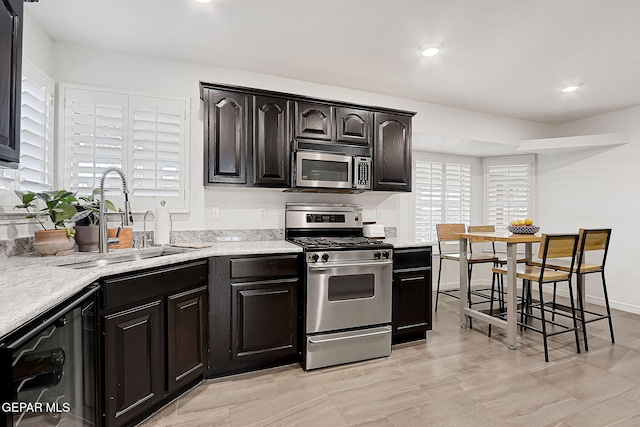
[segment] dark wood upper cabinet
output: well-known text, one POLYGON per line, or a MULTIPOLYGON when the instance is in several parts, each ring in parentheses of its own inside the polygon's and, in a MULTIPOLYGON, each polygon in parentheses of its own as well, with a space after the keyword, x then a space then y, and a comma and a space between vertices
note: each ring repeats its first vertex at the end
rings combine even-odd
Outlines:
POLYGON ((205 127, 205 165, 207 172, 207 183, 246 183, 246 163, 249 114, 248 107, 249 95, 231 91, 213 90, 205 90, 205 119, 207 123, 205 127))
POLYGON ((411 159, 411 117, 401 115, 382 113, 375 113, 375 124, 374 163, 373 190, 384 191, 411 191, 412 168, 411 159))
POLYGON ((341 107, 336 107, 336 140, 339 142, 366 146, 370 146, 371 142, 372 126, 372 112, 353 108, 341 107))
POLYGON ((1 0, 0 5, 0 55, 1 59, 0 64, 0 166, 18 168, 20 149, 20 116, 21 94, 22 39, 23 25, 23 0, 1 0))
POLYGON ((281 98, 261 96, 254 96, 254 127, 253 150, 254 183, 260 185, 267 185, 273 187, 290 187, 290 161, 291 157, 290 140, 290 109, 291 101, 281 98))
POLYGON ((295 105, 296 112, 295 113, 296 122, 295 127, 296 131, 294 135, 298 138, 306 138, 329 141, 333 139, 333 106, 319 103, 297 101, 295 105))

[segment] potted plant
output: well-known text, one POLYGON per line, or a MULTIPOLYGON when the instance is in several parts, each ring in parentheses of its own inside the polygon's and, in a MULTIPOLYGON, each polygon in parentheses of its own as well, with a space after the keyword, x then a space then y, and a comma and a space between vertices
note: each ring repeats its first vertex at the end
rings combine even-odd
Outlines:
POLYGON ((65 255, 72 252, 75 242, 73 237, 75 233, 73 229, 68 227, 64 224, 77 214, 77 210, 72 204, 77 201, 75 193, 64 190, 58 191, 48 191, 37 193, 30 191, 26 192, 16 191, 17 195, 23 203, 14 207, 28 210, 25 218, 35 219, 43 229, 35 231, 34 251, 42 255, 65 255), (47 216, 53 224, 53 229, 49 229, 41 219, 47 216), (45 204, 42 208, 35 202, 39 200, 45 204))
MULTIPOLYGON (((76 221, 75 229, 76 233, 75 238, 79 251, 84 252, 97 251, 99 248, 99 231, 100 209, 100 201, 97 197, 100 192, 99 188, 95 188, 89 195, 79 197, 78 214, 71 219, 76 221)), ((105 204, 108 210, 116 211, 116 209, 113 203, 109 200, 105 200, 105 204)))

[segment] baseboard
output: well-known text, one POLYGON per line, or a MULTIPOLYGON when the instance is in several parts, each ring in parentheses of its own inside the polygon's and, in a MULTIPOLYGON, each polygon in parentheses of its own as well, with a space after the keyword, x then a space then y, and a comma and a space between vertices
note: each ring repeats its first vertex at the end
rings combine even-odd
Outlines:
MULTIPOLYGON (((635 314, 640 314, 640 307, 638 306, 616 301, 609 299, 610 308, 632 313, 635 314)), ((604 298, 586 295, 586 302, 591 303, 605 307, 605 303, 604 298)), ((557 294, 566 298, 569 298, 568 290, 558 288, 556 292, 557 294)), ((551 294, 553 293, 553 285, 544 285, 543 288, 545 291, 551 294)))

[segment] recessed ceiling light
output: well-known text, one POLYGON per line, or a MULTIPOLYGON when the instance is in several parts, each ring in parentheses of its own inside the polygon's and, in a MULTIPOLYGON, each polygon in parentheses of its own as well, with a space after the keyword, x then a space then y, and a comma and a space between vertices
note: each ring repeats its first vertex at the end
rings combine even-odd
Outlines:
POLYGON ((444 46, 440 43, 430 43, 420 47, 420 51, 423 56, 427 57, 431 57, 436 55, 440 52, 443 47, 444 46))
POLYGON ((209 3, 213 0, 196 0, 197 2, 204 3, 209 3))
POLYGON ((562 92, 568 93, 577 91, 582 85, 581 83, 574 83, 576 84, 569 85, 561 89, 561 93, 562 92))

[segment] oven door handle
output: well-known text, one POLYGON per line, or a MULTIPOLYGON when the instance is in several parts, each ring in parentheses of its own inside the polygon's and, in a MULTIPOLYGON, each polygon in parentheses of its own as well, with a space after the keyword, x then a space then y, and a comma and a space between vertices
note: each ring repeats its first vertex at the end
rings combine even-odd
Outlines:
POLYGON ((391 260, 384 260, 386 261, 362 262, 352 262, 344 263, 326 264, 315 266, 317 265, 308 265, 308 269, 316 271, 325 271, 331 269, 343 267, 360 267, 379 266, 383 266, 390 265, 394 262, 391 260))
POLYGON ((385 330, 381 331, 374 332, 347 336, 341 337, 331 338, 319 340, 315 340, 312 338, 308 338, 308 342, 312 344, 322 344, 331 342, 340 341, 356 338, 360 338, 387 334, 391 333, 391 328, 386 326, 385 330))

